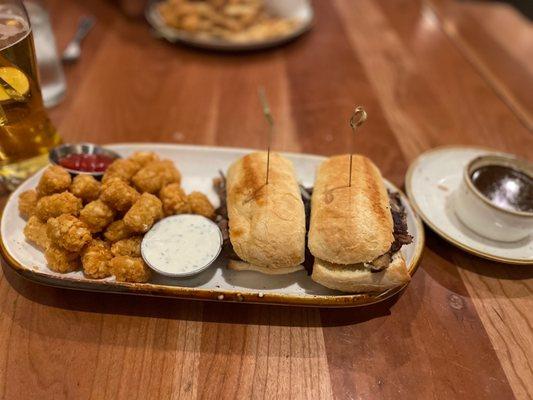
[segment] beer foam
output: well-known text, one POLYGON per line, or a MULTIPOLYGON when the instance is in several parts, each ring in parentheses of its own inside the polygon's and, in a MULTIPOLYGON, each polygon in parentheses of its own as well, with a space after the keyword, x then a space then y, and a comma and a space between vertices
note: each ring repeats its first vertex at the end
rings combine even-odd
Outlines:
POLYGON ((30 30, 27 22, 20 16, 9 13, 0 13, 0 50, 1 50, 14 44, 25 38, 29 34, 30 30))

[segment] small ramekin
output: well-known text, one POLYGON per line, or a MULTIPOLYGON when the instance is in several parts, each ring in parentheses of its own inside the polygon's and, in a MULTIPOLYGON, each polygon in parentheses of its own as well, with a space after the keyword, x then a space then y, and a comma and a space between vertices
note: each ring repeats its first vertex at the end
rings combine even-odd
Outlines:
POLYGON ((483 166, 495 165, 509 167, 519 171, 531 177, 533 176, 533 164, 511 156, 499 155, 485 155, 476 158, 468 163, 463 172, 462 182, 454 195, 453 204, 455 213, 464 224, 473 231, 482 236, 493 240, 505 242, 514 242, 525 238, 533 232, 533 212, 517 211, 504 208, 495 204, 475 187, 471 177, 473 172, 483 166))

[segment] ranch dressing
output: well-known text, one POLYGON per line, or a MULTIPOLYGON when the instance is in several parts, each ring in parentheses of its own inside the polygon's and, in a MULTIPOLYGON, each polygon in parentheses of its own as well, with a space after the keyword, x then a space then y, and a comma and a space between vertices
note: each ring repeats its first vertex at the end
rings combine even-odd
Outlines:
POLYGON ((161 274, 172 276, 189 276, 204 270, 216 259, 220 252, 222 244, 222 235, 217 225, 207 218, 197 215, 183 214, 165 218, 154 225, 144 237, 141 244, 141 250, 143 258, 150 267, 161 274))

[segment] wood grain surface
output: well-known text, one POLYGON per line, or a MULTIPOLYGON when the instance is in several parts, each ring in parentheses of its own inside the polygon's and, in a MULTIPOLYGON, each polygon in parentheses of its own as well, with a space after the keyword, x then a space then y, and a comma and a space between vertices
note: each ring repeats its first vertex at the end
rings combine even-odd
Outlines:
MULTIPOLYGON (((436 146, 450 144, 483 145, 533 159, 533 69, 531 24, 510 7, 491 2, 444 0, 315 0, 316 18, 313 30, 299 40, 277 49, 243 54, 209 53, 157 40, 142 17, 142 1, 48 0, 59 49, 64 47, 74 32, 79 15, 94 14, 98 22, 84 44, 81 62, 67 66, 68 92, 64 102, 49 112, 65 141, 122 142, 127 141, 185 143, 264 148, 266 128, 257 99, 257 86, 265 87, 280 129, 274 139, 274 149, 330 155, 347 151, 349 130, 346 120, 355 104, 364 104, 370 117, 356 139, 357 150, 373 159, 391 181, 401 187, 408 164, 420 153, 436 146)), ((208 303, 71 291, 40 286, 24 280, 4 264, 0 274, 0 397, 6 399, 243 399, 254 398, 307 399, 533 399, 533 269, 488 262, 462 252, 427 230, 427 244, 420 267, 406 291, 400 296, 371 307, 347 310, 208 303)))

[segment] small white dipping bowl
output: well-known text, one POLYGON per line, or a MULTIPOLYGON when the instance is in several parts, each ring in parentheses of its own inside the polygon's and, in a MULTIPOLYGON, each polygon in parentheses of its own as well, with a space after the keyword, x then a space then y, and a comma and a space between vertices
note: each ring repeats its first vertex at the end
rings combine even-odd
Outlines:
POLYGON ((208 218, 199 215, 181 214, 162 219, 153 226, 146 234, 141 243, 141 253, 144 260, 153 270, 163 275, 174 277, 187 277, 200 273, 209 267, 216 259, 220 253, 223 242, 222 234, 218 226, 208 218))
POLYGON ((454 194, 453 205, 455 213, 464 224, 473 231, 482 236, 493 240, 505 242, 513 242, 523 239, 533 232, 533 212, 517 211, 504 208, 494 203, 476 188, 472 180, 472 173, 479 168, 494 165, 508 167, 519 171, 530 177, 533 177, 533 168, 531 163, 511 156, 495 155, 488 155, 478 157, 469 162, 464 170, 462 182, 454 194))

